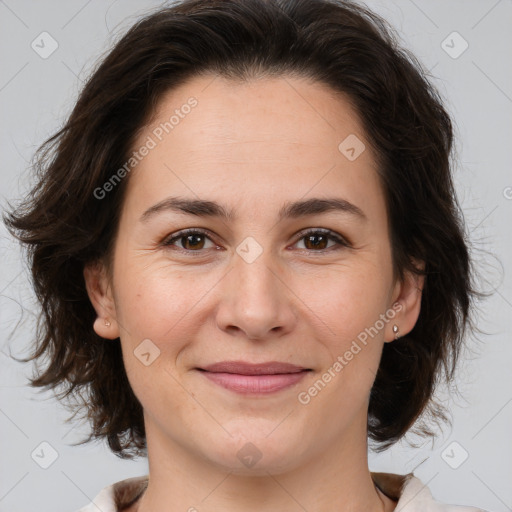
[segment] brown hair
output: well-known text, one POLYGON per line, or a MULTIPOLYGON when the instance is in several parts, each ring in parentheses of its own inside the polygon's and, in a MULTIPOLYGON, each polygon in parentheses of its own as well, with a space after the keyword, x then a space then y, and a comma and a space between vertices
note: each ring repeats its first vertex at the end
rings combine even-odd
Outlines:
MULTIPOLYGON (((144 125, 163 93, 202 73, 210 72, 235 80, 290 74, 311 78, 346 96, 356 108, 364 127, 366 139, 375 152, 387 204, 394 269, 400 279, 406 270, 426 275, 419 318, 412 332, 385 346, 369 401, 368 434, 383 450, 403 436, 423 412, 447 420, 443 410, 431 397, 441 374, 451 379, 467 327, 472 325, 470 312, 474 295, 471 266, 460 207, 455 196, 450 167, 453 133, 451 121, 438 93, 413 55, 400 47, 396 35, 383 19, 356 3, 338 0, 186 0, 159 10, 138 21, 113 48, 85 84, 66 125, 43 144, 36 155, 37 183, 23 204, 3 217, 10 231, 27 246, 34 288, 42 307, 34 351, 29 360, 47 357, 50 363, 30 384, 54 389, 63 386, 58 398, 74 397, 74 412, 85 409, 93 430, 87 440, 106 438, 112 451, 123 458, 146 454, 145 433, 141 405, 131 390, 122 361, 120 344, 98 338, 92 327, 96 314, 87 295, 83 274, 85 263, 110 260, 128 176, 110 191, 106 200, 97 200, 95 192, 128 160, 137 131, 144 125), (426 262, 424 272, 414 267, 413 260, 426 262)), ((434 435, 425 425, 422 432, 434 435)))

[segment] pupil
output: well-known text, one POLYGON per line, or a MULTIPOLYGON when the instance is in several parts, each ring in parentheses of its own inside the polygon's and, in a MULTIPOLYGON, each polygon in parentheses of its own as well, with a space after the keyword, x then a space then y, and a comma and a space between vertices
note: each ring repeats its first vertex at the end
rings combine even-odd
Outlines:
MULTIPOLYGON (((319 234, 321 235, 310 235, 306 237, 307 243, 306 241, 306 246, 309 248, 314 247, 312 248, 317 248, 321 247, 324 248, 326 239, 325 235, 319 234), (308 247, 309 243, 310 247, 308 247), (320 239, 320 241, 317 240, 320 239)), ((186 241, 185 245, 188 246, 185 248, 197 248, 197 244, 201 244, 202 235, 198 234, 192 234, 185 237, 186 241)))
POLYGON ((325 235, 310 235, 307 237, 307 241, 310 242, 311 242, 314 247, 318 248, 319 245, 322 245, 322 249, 324 244, 322 242, 318 243, 319 242, 315 243, 314 240, 314 239, 323 238, 324 243, 325 241, 325 235))
MULTIPOLYGON (((192 246, 192 248, 198 248, 196 247, 196 243, 200 244, 200 240, 202 237, 202 235, 193 234, 191 235, 186 236, 186 245, 192 246), (195 238, 197 243, 192 242, 190 245, 190 240, 194 240, 195 238), (197 239, 199 239, 199 243, 197 240, 197 239)), ((189 248, 191 247, 186 247, 189 248)))

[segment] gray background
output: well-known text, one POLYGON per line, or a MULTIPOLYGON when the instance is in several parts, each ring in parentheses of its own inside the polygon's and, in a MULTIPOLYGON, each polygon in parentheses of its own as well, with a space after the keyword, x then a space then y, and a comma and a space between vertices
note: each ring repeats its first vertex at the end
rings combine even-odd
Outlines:
MULTIPOLYGON (((455 120, 459 161, 455 179, 482 276, 482 288, 497 291, 481 307, 478 324, 487 333, 478 341, 468 340, 469 349, 457 377, 458 395, 442 389, 437 394, 453 413, 453 427, 446 426, 434 444, 409 437, 419 445, 415 448, 403 441, 381 455, 370 454, 370 470, 403 473, 412 471, 428 485, 437 500, 448 503, 467 504, 498 512, 512 510, 512 345, 511 341, 512 281, 508 270, 511 260, 512 180, 510 151, 512 139, 512 82, 511 51, 512 2, 508 0, 442 0, 430 1, 410 0, 374 1, 366 4, 392 22, 405 43, 434 75, 434 80, 455 120)), ((0 512, 34 511, 71 512, 91 501, 104 486, 127 477, 148 473, 146 461, 125 461, 115 458, 102 443, 76 447, 70 444, 83 438, 86 428, 77 424, 63 424, 68 412, 49 394, 28 388, 26 377, 31 374, 31 365, 13 362, 7 355, 11 352, 19 357, 28 353, 37 309, 18 248, 1 225, 0 238, 0 365, 0 512)), ((1 149, 0 191, 3 202, 20 198, 29 185, 29 161, 36 147, 62 124, 92 66, 119 35, 142 14, 162 2, 123 0, 53 1, 0 0, 1 69, 0 73, 1 149), (30 46, 39 43, 39 52, 49 51, 53 42, 41 32, 48 32, 59 47, 45 59, 30 46)))

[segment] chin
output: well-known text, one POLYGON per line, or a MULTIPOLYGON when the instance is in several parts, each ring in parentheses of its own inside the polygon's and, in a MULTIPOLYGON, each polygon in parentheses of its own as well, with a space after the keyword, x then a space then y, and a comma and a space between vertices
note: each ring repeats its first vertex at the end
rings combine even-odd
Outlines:
MULTIPOLYGON (((225 428, 231 433, 233 437, 224 438, 220 443, 212 443, 207 446, 208 451, 203 454, 224 471, 228 471, 240 475, 265 476, 282 473, 294 469, 299 463, 299 459, 304 446, 304 439, 299 436, 295 440, 293 435, 285 429, 280 433, 275 427, 279 422, 273 422, 273 427, 255 431, 249 428, 242 430, 235 431, 225 428), (211 449, 213 445, 217 448, 213 453, 211 449)), ((268 422, 265 422, 265 427, 268 427, 268 422)))
POLYGON ((234 457, 225 452, 223 453, 211 454, 210 461, 221 470, 225 472, 229 472, 235 475, 244 476, 258 476, 267 477, 270 475, 276 475, 284 473, 294 469, 299 465, 296 455, 291 451, 283 451, 269 455, 269 452, 265 449, 256 451, 252 448, 246 449, 250 446, 247 442, 247 446, 243 446, 241 450, 245 450, 244 455, 239 458, 237 451, 234 457))

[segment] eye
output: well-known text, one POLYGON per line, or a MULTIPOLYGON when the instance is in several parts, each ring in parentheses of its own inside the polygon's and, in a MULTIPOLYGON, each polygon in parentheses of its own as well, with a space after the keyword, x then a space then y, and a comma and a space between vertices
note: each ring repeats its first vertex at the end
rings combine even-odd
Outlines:
POLYGON ((170 238, 163 241, 162 245, 166 247, 173 246, 177 240, 181 246, 177 248, 187 252, 198 252, 202 249, 216 247, 214 243, 209 247, 205 247, 205 241, 207 240, 212 241, 205 231, 194 229, 189 229, 180 232, 170 238))
MULTIPOLYGON (((178 250, 189 253, 199 253, 204 249, 219 248, 212 241, 209 235, 206 231, 194 228, 181 231, 163 241, 161 246, 168 247, 174 247, 178 250)), ((315 228, 299 233, 300 237, 296 243, 304 241, 304 250, 308 252, 325 252, 329 249, 344 247, 351 247, 350 243, 344 238, 331 230, 320 228, 315 228), (335 241, 332 245, 328 246, 329 241, 335 241)))
POLYGON ((336 233, 330 230, 321 228, 315 228, 307 231, 303 231, 299 234, 300 237, 297 243, 304 241, 304 249, 310 252, 322 252, 337 246, 334 250, 339 249, 341 246, 346 247, 351 247, 348 241, 336 233), (336 242, 329 247, 325 244, 328 244, 329 240, 336 242))

